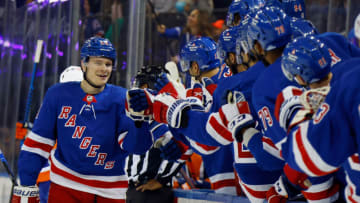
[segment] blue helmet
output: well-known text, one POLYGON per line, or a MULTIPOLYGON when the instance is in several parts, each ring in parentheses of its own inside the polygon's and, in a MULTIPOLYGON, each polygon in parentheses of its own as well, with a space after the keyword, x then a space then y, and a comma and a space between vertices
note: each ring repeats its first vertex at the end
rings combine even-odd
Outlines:
POLYGON ((236 40, 238 36, 239 31, 240 31, 238 26, 234 26, 234 27, 229 28, 222 32, 219 38, 217 46, 217 55, 222 61, 226 59, 227 55, 227 53, 231 52, 234 53, 236 52, 236 40))
POLYGON ((200 70, 205 71, 213 69, 217 67, 220 67, 220 60, 217 58, 216 53, 217 52, 216 43, 211 39, 207 37, 201 37, 187 43, 182 49, 180 53, 180 64, 182 72, 186 72, 190 67, 192 61, 197 62, 198 66, 199 66, 200 70))
POLYGON ((305 18, 305 0, 282 0, 282 3, 283 9, 288 16, 299 18, 305 18))
POLYGON ((305 4, 304 0, 282 0, 282 2, 281 2, 278 0, 267 0, 265 6, 273 7, 277 7, 283 10, 288 16, 293 17, 300 18, 304 18, 305 16, 305 4))
POLYGON ((228 12, 226 23, 227 26, 232 26, 234 19, 235 14, 239 14, 239 15, 242 19, 248 13, 253 10, 255 10, 261 7, 265 4, 264 0, 234 0, 229 7, 228 12))
POLYGON ((258 11, 256 15, 251 20, 249 24, 248 33, 247 32, 248 40, 249 45, 253 45, 255 41, 259 42, 265 51, 269 51, 286 45, 291 39, 291 33, 290 20, 287 16, 280 8, 274 7, 268 7, 266 6, 258 11))
POLYGON ((81 60, 86 61, 88 60, 88 57, 93 56, 103 57, 111 59, 113 62, 113 66, 115 66, 116 62, 116 51, 111 42, 107 39, 99 37, 91 37, 85 41, 81 49, 80 55, 81 59, 81 60))
POLYGON ((281 64, 282 70, 284 74, 288 79, 292 81, 296 75, 299 75, 305 82, 309 84, 320 80, 324 78, 330 71, 331 61, 331 57, 327 46, 323 43, 315 36, 309 36, 305 37, 300 37, 295 39, 290 43, 286 47, 283 53, 282 58, 281 64))
POLYGON ((292 30, 292 37, 295 38, 302 36, 315 35, 316 35, 319 33, 315 26, 309 21, 305 19, 301 18, 292 18, 290 23, 292 30))

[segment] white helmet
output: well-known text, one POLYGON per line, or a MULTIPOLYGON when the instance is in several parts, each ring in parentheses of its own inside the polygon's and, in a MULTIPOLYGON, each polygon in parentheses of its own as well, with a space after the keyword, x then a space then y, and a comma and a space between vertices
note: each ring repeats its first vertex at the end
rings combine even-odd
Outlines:
POLYGON ((59 82, 61 83, 75 81, 82 81, 83 79, 83 71, 82 73, 81 67, 77 66, 68 66, 60 75, 59 82))
POLYGON ((356 18, 354 25, 355 23, 354 28, 355 37, 358 39, 360 39, 360 13, 356 18))

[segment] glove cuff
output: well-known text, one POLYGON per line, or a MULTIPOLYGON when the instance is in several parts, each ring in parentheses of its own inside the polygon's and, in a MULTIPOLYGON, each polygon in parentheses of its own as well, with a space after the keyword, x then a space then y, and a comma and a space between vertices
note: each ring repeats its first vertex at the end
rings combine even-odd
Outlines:
POLYGON ((255 128, 248 128, 248 130, 247 128, 243 134, 243 138, 242 142, 247 148, 249 143, 249 142, 254 135, 260 132, 255 128))
POLYGON ((182 120, 182 115, 185 109, 189 109, 190 108, 196 110, 204 109, 203 108, 201 101, 197 98, 193 97, 189 97, 185 99, 179 99, 177 100, 168 108, 167 113, 166 119, 168 124, 172 127, 174 128, 178 128, 181 126, 182 120))

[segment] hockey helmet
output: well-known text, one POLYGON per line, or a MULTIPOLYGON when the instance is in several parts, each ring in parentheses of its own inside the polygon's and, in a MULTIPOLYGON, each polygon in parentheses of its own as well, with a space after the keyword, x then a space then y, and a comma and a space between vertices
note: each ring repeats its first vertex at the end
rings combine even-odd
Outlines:
POLYGON ((82 73, 81 67, 77 66, 68 66, 60 75, 59 82, 61 83, 75 81, 82 81, 83 79, 83 71, 82 73))
POLYGON ((180 53, 180 61, 181 71, 184 72, 188 71, 192 62, 197 62, 198 66, 201 71, 207 71, 213 69, 217 67, 220 67, 220 60, 217 58, 216 53, 217 52, 216 43, 211 39, 207 37, 200 37, 187 43, 182 49, 180 53))
POLYGON ((231 26, 233 25, 234 18, 235 14, 239 14, 239 16, 243 19, 246 14, 253 10, 255 10, 261 7, 265 4, 264 0, 234 0, 229 7, 227 16, 226 25, 230 27, 231 26))
POLYGON ((253 45, 255 41, 259 42, 264 50, 268 51, 282 47, 286 45, 291 39, 291 33, 290 20, 287 16, 280 8, 274 7, 268 7, 266 6, 258 11, 256 15, 251 20, 249 24, 247 36, 248 36, 248 41, 249 45, 253 45))
POLYGON ((331 62, 331 57, 327 46, 323 43, 315 36, 308 36, 306 37, 300 37, 295 39, 290 43, 286 47, 284 51, 282 56, 281 63, 282 70, 284 74, 290 81, 294 80, 295 76, 298 75, 308 84, 318 81, 322 79, 330 72, 331 62))
POLYGON ((116 51, 112 44, 108 39, 99 37, 91 37, 85 41, 81 49, 80 56, 81 56, 81 60, 87 62, 89 57, 92 56, 99 57, 103 57, 111 59, 113 63, 113 66, 116 67, 116 51))
POLYGON ((309 21, 305 19, 301 18, 291 18, 291 22, 290 23, 292 31, 292 38, 296 38, 301 36, 316 35, 319 33, 315 26, 309 21))

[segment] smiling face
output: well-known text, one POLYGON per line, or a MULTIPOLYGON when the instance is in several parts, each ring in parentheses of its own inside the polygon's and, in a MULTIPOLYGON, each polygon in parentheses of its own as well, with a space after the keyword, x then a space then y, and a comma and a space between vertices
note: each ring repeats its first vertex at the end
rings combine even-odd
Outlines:
POLYGON ((89 61, 87 63, 83 63, 83 64, 82 68, 86 75, 86 79, 92 84, 100 87, 101 86, 105 86, 105 85, 108 81, 111 75, 113 65, 112 60, 102 57, 89 57, 89 61))

